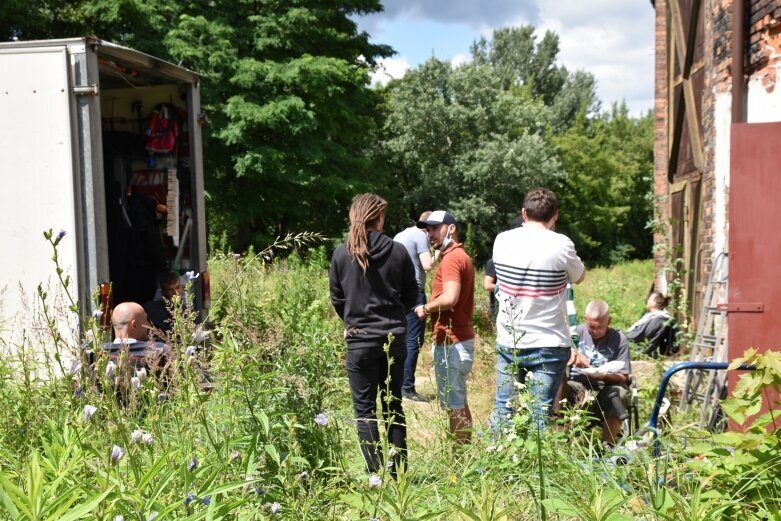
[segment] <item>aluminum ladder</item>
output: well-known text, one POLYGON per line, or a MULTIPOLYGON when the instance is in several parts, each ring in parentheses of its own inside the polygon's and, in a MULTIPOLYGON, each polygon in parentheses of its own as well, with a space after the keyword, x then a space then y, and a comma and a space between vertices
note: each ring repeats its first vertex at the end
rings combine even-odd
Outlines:
MULTIPOLYGON (((715 259, 707 282, 696 333, 689 358, 691 362, 709 362, 720 363, 728 361, 728 349, 726 336, 727 312, 724 304, 727 299, 728 265, 728 253, 722 252, 715 259)), ((723 396, 726 383, 726 372, 707 369, 696 369, 687 372, 686 378, 680 405, 681 410, 686 412, 696 407, 700 412, 699 423, 702 428, 717 429, 718 419, 714 417, 720 413, 719 401, 723 396)))

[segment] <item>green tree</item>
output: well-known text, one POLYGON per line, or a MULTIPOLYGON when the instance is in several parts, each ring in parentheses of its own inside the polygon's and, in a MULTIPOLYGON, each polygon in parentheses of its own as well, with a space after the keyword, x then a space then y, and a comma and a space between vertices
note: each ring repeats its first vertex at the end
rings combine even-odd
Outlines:
POLYGON ((276 235, 291 230, 310 229, 334 234, 343 230, 345 209, 353 193, 382 183, 368 155, 377 122, 380 95, 369 87, 369 74, 377 58, 391 55, 390 47, 370 43, 367 33, 359 33, 350 16, 381 11, 379 0, 336 0, 329 2, 314 0, 215 0, 210 2, 175 0, 44 0, 32 3, 11 0, 1 6, 0 34, 26 39, 75 36, 95 34, 199 71, 204 77, 201 105, 211 121, 204 133, 207 190, 210 194, 210 222, 213 233, 227 232, 234 246, 263 245, 276 235))
POLYGON ((220 195, 212 202, 220 217, 217 226, 237 235, 238 244, 263 243, 286 230, 309 229, 333 233, 343 230, 345 209, 352 195, 380 183, 368 155, 377 121, 378 93, 369 88, 369 74, 376 58, 391 55, 390 47, 370 44, 367 33, 360 33, 348 15, 375 12, 382 8, 377 0, 353 0, 326 4, 313 0, 271 0, 259 3, 236 2, 235 7, 215 13, 212 9, 191 10, 165 38, 174 57, 208 74, 209 94, 204 96, 215 119, 212 152, 216 160, 213 185, 220 195))
POLYGON ((502 86, 506 89, 514 85, 530 85, 533 96, 542 98, 545 104, 550 105, 563 87, 568 75, 566 68, 556 63, 559 50, 559 37, 553 32, 547 30, 540 42, 536 42, 535 28, 529 24, 524 26, 502 28, 494 31, 490 41, 482 37, 472 45, 471 50, 474 61, 479 64, 490 64, 501 80, 502 86))
MULTIPOLYGON (((504 229, 519 212, 524 192, 534 186, 556 184, 562 180, 562 173, 552 148, 548 146, 545 129, 550 126, 550 110, 539 100, 535 99, 528 86, 507 85, 491 64, 472 62, 453 69, 450 64, 433 58, 389 86, 386 93, 388 114, 383 132, 382 153, 395 174, 399 202, 405 216, 413 216, 425 209, 448 208, 462 221, 474 224, 474 243, 480 258, 487 256, 496 233, 504 229)), ((399 222, 392 216, 388 221, 391 225, 399 222)))
POLYGON ((559 156, 567 173, 566 186, 561 195, 562 213, 558 228, 571 237, 575 243, 582 258, 592 264, 608 265, 624 259, 647 258, 651 255, 652 235, 646 227, 652 216, 651 194, 652 190, 653 164, 652 148, 653 136, 652 118, 650 113, 641 118, 630 118, 626 104, 613 104, 611 111, 589 121, 582 111, 571 128, 554 140, 559 150, 559 156))

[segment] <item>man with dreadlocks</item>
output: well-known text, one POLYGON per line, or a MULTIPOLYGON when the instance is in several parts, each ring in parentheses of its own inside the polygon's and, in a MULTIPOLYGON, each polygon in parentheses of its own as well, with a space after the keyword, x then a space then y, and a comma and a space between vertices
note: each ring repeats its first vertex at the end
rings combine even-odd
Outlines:
POLYGON ((383 419, 391 449, 392 460, 389 464, 393 472, 406 456, 406 429, 401 390, 406 352, 406 315, 417 303, 418 289, 414 267, 405 247, 382 233, 387 205, 387 201, 374 194, 368 193, 355 196, 349 211, 350 227, 347 242, 339 246, 333 254, 329 276, 331 302, 346 326, 344 333, 347 345, 346 364, 361 450, 368 472, 375 473, 382 467, 384 458, 376 449, 380 440, 377 422, 376 403, 378 390, 381 398, 383 419))

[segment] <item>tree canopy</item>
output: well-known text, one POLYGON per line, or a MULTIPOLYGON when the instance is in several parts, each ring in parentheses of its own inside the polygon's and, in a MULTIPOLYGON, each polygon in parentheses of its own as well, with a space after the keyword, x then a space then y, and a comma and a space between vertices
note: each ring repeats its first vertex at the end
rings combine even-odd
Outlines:
POLYGON ((447 208, 471 226, 473 245, 480 261, 490 255, 493 238, 519 213, 525 191, 539 185, 556 190, 562 203, 560 229, 571 235, 585 261, 605 265, 623 258, 645 258, 651 254, 651 233, 644 227, 651 218, 652 126, 650 115, 633 119, 622 104, 602 112, 594 76, 587 71, 570 71, 559 63, 559 38, 550 30, 539 38, 533 26, 505 27, 471 45, 472 60, 459 66, 433 58, 383 87, 371 87, 369 77, 379 58, 391 56, 392 48, 372 42, 350 17, 381 11, 380 0, 215 0, 210 2, 174 0, 8 0, 0 5, 0 36, 23 39, 58 38, 94 34, 195 69, 202 75, 202 106, 210 121, 203 132, 210 231, 214 237, 224 233, 233 249, 265 245, 284 232, 309 230, 339 237, 344 231, 350 198, 361 191, 377 191, 391 202, 385 228, 392 234, 425 209, 447 208))
POLYGON ((463 222, 472 224, 474 245, 480 260, 489 257, 493 240, 520 212, 525 191, 538 185, 557 190, 561 203, 560 230, 570 233, 585 261, 604 265, 625 258, 650 256, 651 234, 643 230, 652 213, 648 195, 651 191, 652 145, 650 117, 632 119, 625 106, 615 106, 610 113, 601 113, 594 77, 586 71, 571 72, 558 64, 558 37, 549 31, 538 42, 532 26, 498 29, 490 39, 482 38, 472 46, 473 60, 457 67, 433 58, 385 88, 387 114, 380 139, 382 160, 391 170, 397 183, 398 205, 404 215, 392 217, 389 222, 416 216, 423 209, 448 208, 463 222))

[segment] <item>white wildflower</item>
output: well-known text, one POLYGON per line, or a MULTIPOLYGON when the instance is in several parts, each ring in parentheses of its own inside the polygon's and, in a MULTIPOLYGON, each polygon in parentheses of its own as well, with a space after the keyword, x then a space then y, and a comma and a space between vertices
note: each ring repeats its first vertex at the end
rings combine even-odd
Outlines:
POLYGON ((97 410, 97 408, 91 405, 85 405, 84 408, 84 419, 88 421, 89 421, 97 410))
POLYGON ((106 371, 105 373, 107 378, 110 379, 114 376, 116 368, 116 364, 112 361, 108 361, 107 365, 106 366, 106 371))

